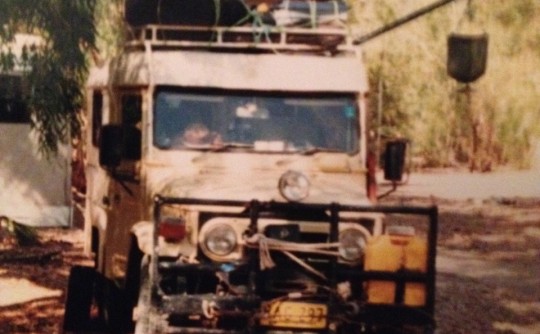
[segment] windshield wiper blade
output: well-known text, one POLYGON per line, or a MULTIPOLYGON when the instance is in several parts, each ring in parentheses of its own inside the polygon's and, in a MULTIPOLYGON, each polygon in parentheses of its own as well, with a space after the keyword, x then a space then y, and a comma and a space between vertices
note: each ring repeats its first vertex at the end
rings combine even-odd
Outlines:
POLYGON ((255 145, 251 144, 241 143, 236 142, 232 142, 230 143, 225 143, 221 145, 212 147, 211 150, 215 152, 227 151, 227 150, 236 148, 245 149, 253 149, 255 145))
POLYGON ((299 153, 303 155, 311 155, 322 152, 331 153, 342 153, 343 151, 341 150, 329 148, 319 147, 309 147, 302 150, 298 150, 298 154, 299 153))

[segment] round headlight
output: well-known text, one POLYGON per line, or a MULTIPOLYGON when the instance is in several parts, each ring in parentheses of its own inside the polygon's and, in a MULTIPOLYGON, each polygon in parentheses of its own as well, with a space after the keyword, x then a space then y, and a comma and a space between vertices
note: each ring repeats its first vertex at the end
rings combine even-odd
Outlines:
POLYGON ((237 237, 236 233, 231 226, 222 224, 214 227, 206 233, 204 242, 207 250, 216 255, 221 256, 225 256, 233 252, 237 245, 237 237))
POLYGON ((308 178, 303 174, 299 172, 295 171, 289 171, 283 174, 279 180, 279 191, 283 197, 290 201, 300 201, 304 199, 308 196, 309 192, 310 184, 308 178))
POLYGON ((341 232, 339 236, 339 252, 342 258, 346 261, 353 262, 357 262, 361 260, 366 246, 366 240, 365 236, 362 232, 358 230, 353 228, 349 228, 341 232))

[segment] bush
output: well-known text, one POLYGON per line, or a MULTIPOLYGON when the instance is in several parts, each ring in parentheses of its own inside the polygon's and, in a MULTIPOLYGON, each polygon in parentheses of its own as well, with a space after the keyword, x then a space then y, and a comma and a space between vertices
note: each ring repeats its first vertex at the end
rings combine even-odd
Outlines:
MULTIPOLYGON (((372 92, 372 106, 371 123, 382 136, 407 136, 412 140, 415 155, 420 157, 426 167, 467 165, 473 170, 488 171, 499 165, 510 165, 521 168, 529 166, 533 140, 540 135, 540 125, 535 121, 539 116, 540 79, 537 73, 540 63, 540 2, 534 0, 506 1, 475 2, 473 24, 489 33, 488 66, 484 76, 471 85, 470 105, 467 101, 467 90, 448 76, 446 70, 446 42, 448 34, 454 30, 464 11, 465 2, 456 2, 416 20, 365 44, 364 48, 371 76, 372 92), (376 114, 378 100, 382 96, 382 116, 376 114)), ((419 8, 419 2, 405 2, 397 0, 384 0, 355 9, 356 18, 351 21, 361 30, 368 31, 419 8)), ((433 1, 425 1, 424 5, 433 1)))

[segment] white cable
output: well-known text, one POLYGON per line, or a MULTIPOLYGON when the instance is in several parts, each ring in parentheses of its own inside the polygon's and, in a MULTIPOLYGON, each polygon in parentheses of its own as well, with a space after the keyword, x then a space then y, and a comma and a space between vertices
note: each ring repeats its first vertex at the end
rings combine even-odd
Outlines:
POLYGON ((308 264, 304 261, 297 257, 293 254, 287 251, 282 251, 282 252, 295 262, 301 266, 305 269, 319 277, 325 280, 327 279, 324 274, 323 274, 308 264))
POLYGON ((340 243, 319 243, 301 244, 290 242, 269 238, 262 234, 258 233, 250 237, 245 239, 246 246, 254 248, 258 247, 260 256, 260 266, 262 270, 274 267, 275 265, 270 254, 270 250, 275 250, 280 251, 305 269, 319 277, 326 279, 324 275, 301 259, 290 252, 292 251, 328 255, 339 257, 339 252, 326 250, 325 249, 338 247, 340 243))
POLYGON ((284 241, 276 239, 269 238, 262 234, 258 233, 246 239, 246 246, 251 247, 258 247, 263 243, 266 248, 273 250, 288 251, 292 251, 318 254, 334 256, 338 257, 340 255, 338 251, 325 250, 328 249, 333 249, 338 248, 340 244, 338 242, 332 243, 313 243, 301 244, 293 242, 284 241))

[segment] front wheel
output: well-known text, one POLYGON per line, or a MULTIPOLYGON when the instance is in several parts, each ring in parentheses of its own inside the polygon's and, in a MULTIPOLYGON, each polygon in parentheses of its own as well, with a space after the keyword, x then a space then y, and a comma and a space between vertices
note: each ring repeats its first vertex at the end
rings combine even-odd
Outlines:
POLYGON ((137 316, 135 328, 135 334, 148 334, 161 333, 165 331, 167 326, 166 322, 151 303, 151 284, 149 272, 149 266, 150 258, 147 256, 142 259, 140 282, 140 292, 138 296, 137 309, 137 316))
POLYGON ((65 305, 64 321, 63 328, 65 332, 84 332, 100 330, 102 326, 98 316, 95 297, 95 292, 97 280, 97 274, 94 268, 82 266, 73 266, 70 272, 65 305))
POLYGON ((120 286, 109 280, 106 280, 103 306, 104 314, 108 328, 111 333, 132 333, 134 328, 133 317, 133 309, 136 304, 139 294, 141 279, 141 269, 141 264, 143 257, 143 253, 138 249, 136 237, 132 235, 130 247, 128 255, 128 262, 127 266, 124 286, 120 286))

